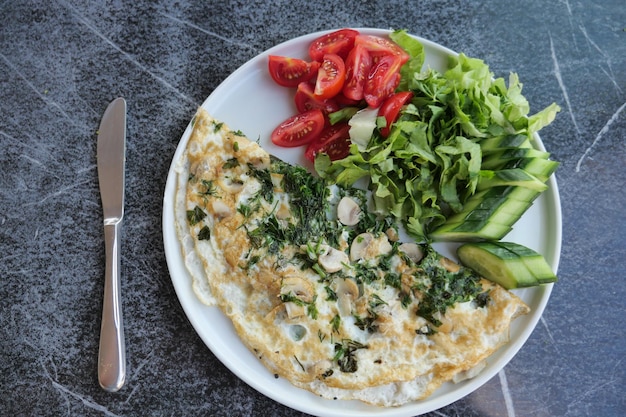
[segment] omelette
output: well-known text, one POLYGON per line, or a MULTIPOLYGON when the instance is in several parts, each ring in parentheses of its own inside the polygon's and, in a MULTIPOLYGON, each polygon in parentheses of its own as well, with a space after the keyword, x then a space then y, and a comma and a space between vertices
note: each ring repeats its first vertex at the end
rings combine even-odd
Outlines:
POLYGON ((490 355, 508 341, 512 319, 530 310, 517 296, 443 256, 428 245, 402 241, 397 225, 390 219, 371 212, 365 191, 329 184, 299 166, 293 166, 270 155, 257 144, 199 109, 192 122, 192 131, 182 157, 176 162, 177 182, 175 211, 176 227, 195 295, 205 304, 217 307, 230 319, 241 340, 273 375, 286 379, 295 386, 329 399, 356 399, 377 406, 396 406, 426 398, 444 383, 471 377, 481 371, 490 355))

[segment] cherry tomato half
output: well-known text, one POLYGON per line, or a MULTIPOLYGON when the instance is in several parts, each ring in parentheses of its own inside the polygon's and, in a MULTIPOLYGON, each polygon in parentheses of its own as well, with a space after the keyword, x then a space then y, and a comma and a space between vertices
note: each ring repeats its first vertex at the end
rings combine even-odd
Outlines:
POLYGON ((297 114, 289 118, 277 126, 271 134, 271 139, 274 144, 285 147, 294 147, 306 144, 310 142, 318 136, 323 130, 325 123, 325 118, 323 112, 317 108, 306 112, 297 114))
POLYGON ((409 91, 402 91, 392 95, 384 101, 379 110, 378 115, 386 118, 386 126, 380 129, 380 132, 383 137, 387 137, 389 134, 391 125, 397 120, 401 108, 411 100, 413 96, 413 93, 409 91))
POLYGON ((402 65, 408 61, 409 57, 408 53, 397 44, 389 39, 372 35, 360 35, 355 38, 355 45, 362 45, 370 53, 376 62, 380 56, 390 55, 397 56, 401 64, 402 65))
POLYGON ((341 108, 334 98, 322 99, 314 95, 313 85, 309 82, 303 82, 298 85, 294 99, 297 110, 301 113, 314 109, 320 109, 325 115, 337 111, 341 108))
POLYGON ((359 32, 351 29, 340 29, 340 30, 320 36, 311 43, 309 49, 309 54, 312 59, 316 61, 321 61, 325 55, 330 53, 338 55, 345 59, 352 48, 353 48, 355 39, 359 32))
POLYGON ((361 100, 356 100, 346 97, 343 93, 339 93, 332 99, 340 106, 338 107, 342 108, 350 106, 358 106, 361 102, 361 100))
POLYGON ((323 153, 328 154, 331 160, 341 159, 349 155, 349 148, 351 143, 349 135, 350 126, 346 123, 341 123, 326 128, 320 135, 319 137, 310 142, 305 151, 305 156, 309 161, 314 162, 316 154, 323 153))
POLYGON ((345 97, 354 100, 361 100, 363 97, 363 89, 372 64, 372 59, 368 51, 361 45, 355 45, 348 55, 345 62, 346 70, 346 79, 342 90, 345 97))
POLYGON ((380 106, 384 100, 392 94, 399 84, 401 77, 399 71, 402 64, 400 60, 395 55, 385 55, 380 57, 377 63, 372 66, 364 87, 364 97, 368 105, 372 108, 376 108, 380 106))
POLYGON ((342 58, 335 54, 325 54, 318 72, 316 83, 314 91, 314 95, 319 98, 326 99, 336 96, 341 91, 344 84, 346 71, 344 62, 342 58))
POLYGON ((300 83, 311 79, 316 76, 320 63, 315 61, 311 62, 310 63, 300 59, 273 55, 270 55, 268 65, 270 74, 273 80, 279 85, 287 87, 295 87, 300 83))

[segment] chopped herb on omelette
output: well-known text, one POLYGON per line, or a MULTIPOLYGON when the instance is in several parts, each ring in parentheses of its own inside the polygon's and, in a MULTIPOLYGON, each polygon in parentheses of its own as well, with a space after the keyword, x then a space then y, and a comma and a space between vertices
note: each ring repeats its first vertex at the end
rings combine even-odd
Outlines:
POLYGON ((483 366, 485 359, 508 340, 510 323, 517 315, 528 313, 528 307, 516 296, 435 252, 430 246, 399 242, 397 228, 391 218, 380 218, 369 212, 364 191, 331 186, 300 167, 292 166, 268 155, 259 145, 234 132, 200 109, 194 119, 194 128, 178 168, 179 177, 176 209, 177 227, 196 294, 205 303, 218 306, 232 322, 243 343, 270 369, 293 384, 327 398, 356 399, 382 406, 393 406, 425 398, 444 382, 457 379, 483 366))

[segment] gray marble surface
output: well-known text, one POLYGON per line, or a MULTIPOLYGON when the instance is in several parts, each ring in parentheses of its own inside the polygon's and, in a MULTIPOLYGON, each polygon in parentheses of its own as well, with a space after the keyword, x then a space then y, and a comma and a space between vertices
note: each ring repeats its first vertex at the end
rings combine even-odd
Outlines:
POLYGON ((626 203, 626 5, 623 0, 499 1, 345 1, 339 2, 271 1, 148 1, 0 0, 0 414, 6 416, 151 416, 227 415, 232 416, 294 416, 303 415, 259 394, 222 365, 194 332, 176 297, 166 265, 161 229, 162 198, 169 164, 182 133, 197 106, 234 70, 263 50, 296 36, 324 29, 347 27, 401 28, 487 62, 498 77, 518 72, 533 110, 555 101, 564 108, 553 124, 541 132, 546 146, 562 164, 557 173, 563 213, 563 247, 559 271, 560 279, 540 322, 526 344, 502 372, 470 396, 428 415, 433 416, 626 416, 626 340, 625 311, 626 203), (108 101, 122 95, 128 102, 127 192, 122 264, 122 286, 128 360, 128 381, 121 391, 112 395, 99 389, 96 371, 104 266, 101 210, 96 168, 96 130, 108 101))

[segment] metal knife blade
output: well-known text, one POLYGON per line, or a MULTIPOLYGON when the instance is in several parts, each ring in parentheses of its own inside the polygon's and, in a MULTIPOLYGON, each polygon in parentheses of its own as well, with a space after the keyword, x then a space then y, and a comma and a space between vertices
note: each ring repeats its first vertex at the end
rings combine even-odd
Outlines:
POLYGON ((113 392, 118 390, 124 385, 126 361, 125 356, 125 345, 121 305, 120 282, 120 256, 121 228, 124 210, 126 128, 126 101, 120 97, 111 102, 104 113, 100 124, 97 145, 97 162, 100 191, 103 209, 106 265, 98 365, 98 377, 101 388, 113 392))
POLYGON ((125 158, 126 122, 126 101, 121 97, 111 101, 104 113, 100 125, 97 146, 97 161, 99 182, 105 222, 121 221, 124 211, 125 158))

